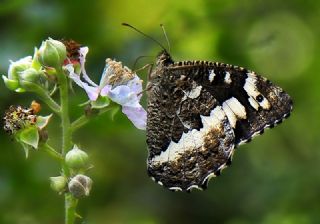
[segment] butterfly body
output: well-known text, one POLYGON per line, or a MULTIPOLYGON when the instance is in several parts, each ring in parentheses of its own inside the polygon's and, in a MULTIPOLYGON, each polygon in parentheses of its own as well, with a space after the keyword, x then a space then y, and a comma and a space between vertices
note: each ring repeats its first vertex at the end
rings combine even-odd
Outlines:
POLYGON ((231 160, 235 146, 251 140, 254 136, 263 132, 265 128, 271 127, 280 122, 289 115, 292 108, 292 102, 289 95, 266 79, 244 68, 215 62, 199 61, 174 62, 165 50, 158 56, 156 67, 152 73, 149 81, 147 127, 147 143, 149 152, 148 161, 148 173, 155 181, 171 190, 189 191, 193 188, 205 188, 209 179, 219 174, 222 169, 226 167, 231 160))

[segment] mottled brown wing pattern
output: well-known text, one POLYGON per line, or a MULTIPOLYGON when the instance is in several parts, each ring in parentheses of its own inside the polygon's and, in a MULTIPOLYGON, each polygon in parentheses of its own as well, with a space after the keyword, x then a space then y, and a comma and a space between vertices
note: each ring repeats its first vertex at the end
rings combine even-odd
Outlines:
POLYGON ((152 73, 149 85, 147 131, 147 142, 149 151, 148 164, 148 173, 155 181, 171 190, 189 191, 193 188, 205 188, 210 177, 218 175, 231 159, 235 146, 249 140, 258 133, 262 133, 265 128, 273 126, 289 115, 292 108, 292 102, 288 94, 264 78, 252 72, 242 68, 221 63, 203 62, 183 62, 173 63, 169 55, 164 52, 159 56, 156 69, 152 73))
POLYGON ((262 133, 265 128, 272 127, 277 124, 281 123, 283 119, 289 116, 292 109, 292 101, 289 95, 279 87, 273 84, 265 78, 249 70, 240 67, 222 63, 202 62, 179 62, 168 67, 170 73, 176 70, 188 70, 192 80, 209 92, 219 103, 221 105, 227 100, 233 97, 242 105, 243 105, 246 111, 246 119, 237 119, 235 127, 235 143, 240 144, 247 141, 250 141, 251 137, 257 134, 262 133), (214 74, 214 78, 210 78, 210 74, 214 74), (226 77, 229 77, 229 81, 226 81, 226 77))

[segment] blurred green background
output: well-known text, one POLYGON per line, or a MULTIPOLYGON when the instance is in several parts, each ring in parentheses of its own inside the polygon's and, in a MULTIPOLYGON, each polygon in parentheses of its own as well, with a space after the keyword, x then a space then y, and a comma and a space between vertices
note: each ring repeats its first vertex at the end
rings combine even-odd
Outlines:
MULTIPOLYGON (((40 46, 41 41, 47 38, 72 38, 90 47, 87 63, 87 71, 94 80, 98 81, 103 68, 105 57, 114 58, 131 67, 137 57, 143 55, 155 55, 161 50, 156 44, 131 30, 121 26, 120 22, 127 22, 136 26, 165 44, 165 40, 159 24, 164 23, 171 43, 171 53, 175 60, 197 59, 219 61, 243 66, 262 74, 285 89, 294 99, 294 112, 288 121, 236 150, 232 166, 219 177, 211 181, 206 192, 195 191, 190 194, 171 192, 152 182, 146 173, 146 155, 145 132, 135 129, 128 119, 119 112, 113 122, 108 114, 96 119, 75 134, 74 141, 89 153, 94 167, 88 174, 95 180, 91 196, 81 201, 78 209, 83 218, 83 223, 220 223, 234 224, 263 223, 297 224, 320 223, 320 133, 319 129, 320 103, 320 50, 319 29, 320 1, 303 0, 267 1, 252 0, 234 1, 230 0, 158 1, 139 0, 87 1, 72 1, 2 0, 0 6, 0 73, 6 75, 10 59, 16 60, 27 55, 32 55, 34 46, 40 46)), ((48 176, 59 176, 59 165, 41 152, 31 152, 29 160, 25 160, 23 150, 1 130, 0 175, 0 223, 63 223, 63 197, 50 190, 48 176)), ((10 104, 29 105, 34 96, 30 94, 18 94, 8 91, 1 81, 0 86, 0 109, 1 115, 10 104)), ((77 105, 87 98, 82 90, 77 88, 71 99, 73 119, 83 113, 77 105)), ((51 144, 58 145, 59 131, 58 119, 54 118, 49 130, 51 144)), ((140 61, 140 66, 154 61, 154 56, 140 61)), ((48 114, 45 107, 41 114, 48 114)), ((145 78, 146 74, 140 73, 145 78)))

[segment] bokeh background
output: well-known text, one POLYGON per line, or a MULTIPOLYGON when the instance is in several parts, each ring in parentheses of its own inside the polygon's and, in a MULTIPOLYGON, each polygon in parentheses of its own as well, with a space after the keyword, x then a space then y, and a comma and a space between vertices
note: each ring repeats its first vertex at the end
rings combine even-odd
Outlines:
MULTIPOLYGON (((231 167, 225 170, 221 176, 212 180, 205 192, 196 191, 189 194, 171 192, 152 182, 146 174, 146 161, 147 153, 145 132, 135 129, 125 116, 119 113, 112 122, 108 113, 95 119, 75 134, 74 141, 89 153, 94 167, 89 173, 94 181, 91 197, 81 200, 78 211, 84 218, 79 223, 216 223, 238 224, 261 223, 299 224, 320 223, 320 133, 319 129, 320 119, 320 51, 319 30, 320 1, 302 0, 268 1, 252 0, 234 1, 230 0, 156 1, 151 0, 73 1, 1 0, 0 5, 0 74, 6 74, 10 59, 15 60, 33 53, 33 49, 48 37, 58 38, 72 38, 90 47, 87 63, 87 71, 94 80, 98 81, 103 68, 105 57, 116 58, 131 67, 138 56, 146 55, 153 56, 139 61, 139 66, 153 62, 160 49, 156 44, 133 31, 120 25, 123 21, 134 25, 166 45, 159 23, 165 24, 171 47, 172 56, 176 60, 198 59, 224 62, 243 66, 262 74, 285 89, 294 98, 294 111, 291 117, 278 127, 257 138, 252 142, 237 149, 231 167)), ((50 190, 48 177, 59 175, 59 165, 42 152, 30 152, 30 158, 26 160, 22 149, 1 130, 0 139, 0 223, 48 223, 63 223, 63 197, 50 190)), ((11 104, 29 105, 35 95, 10 92, 1 81, 0 86, 0 114, 11 104)), ((81 89, 76 88, 71 100, 73 119, 83 113, 78 105, 87 98, 81 89)), ((59 121, 55 117, 49 128, 50 142, 59 147, 59 121)), ((48 110, 44 107, 43 114, 48 114, 48 110)), ((141 76, 146 80, 146 74, 142 72, 141 76)))

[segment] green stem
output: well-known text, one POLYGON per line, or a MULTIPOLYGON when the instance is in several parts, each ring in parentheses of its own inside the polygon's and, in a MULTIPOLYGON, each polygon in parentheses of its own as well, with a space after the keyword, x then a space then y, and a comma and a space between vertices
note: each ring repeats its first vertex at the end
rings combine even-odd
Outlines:
MULTIPOLYGON (((93 116, 89 116, 83 115, 71 123, 71 127, 70 128, 72 133, 88 123, 93 116)), ((118 106, 111 105, 107 107, 102 109, 96 114, 95 113, 94 117, 101 115, 106 112, 111 110, 117 107, 118 106)))
POLYGON ((59 153, 52 147, 46 143, 39 145, 39 149, 44 151, 46 152, 53 158, 60 162, 63 162, 64 161, 64 157, 59 153))
POLYGON ((31 82, 25 81, 21 81, 21 83, 20 84, 28 90, 37 94, 41 99, 41 100, 47 104, 49 108, 57 114, 60 115, 60 109, 61 109, 59 105, 55 102, 45 90, 38 85, 35 84, 31 82))
MULTIPOLYGON (((68 89, 68 82, 67 78, 62 69, 57 70, 57 74, 59 86, 60 95, 61 115, 62 137, 62 155, 65 156, 68 151, 71 150, 72 144, 72 134, 70 126, 69 112, 68 89)), ((70 193, 65 193, 65 224, 73 224, 75 220, 76 215, 76 211, 77 201, 70 193)), ((68 177, 70 176, 70 171, 68 167, 63 163, 62 168, 65 176, 68 177)))
POLYGON ((66 215, 65 220, 65 224, 73 224, 75 220, 76 216, 76 208, 78 203, 78 199, 74 198, 70 193, 65 193, 65 209, 66 215))
POLYGON ((62 155, 64 155, 70 150, 72 146, 71 135, 70 126, 69 111, 68 86, 67 79, 65 74, 64 74, 62 70, 59 73, 58 77, 60 94, 61 114, 62 137, 62 155))
POLYGON ((83 115, 81 116, 73 122, 72 122, 71 126, 71 130, 74 132, 76 130, 80 128, 86 124, 87 124, 90 119, 91 118, 89 118, 85 115, 83 115))

